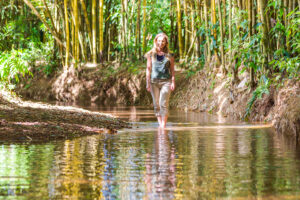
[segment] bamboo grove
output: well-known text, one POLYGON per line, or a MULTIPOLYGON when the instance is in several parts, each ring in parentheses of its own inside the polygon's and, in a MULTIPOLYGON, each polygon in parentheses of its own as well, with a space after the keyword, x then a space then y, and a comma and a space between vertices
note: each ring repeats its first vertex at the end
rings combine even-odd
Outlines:
MULTIPOLYGON (((170 43, 170 48, 180 62, 190 62, 197 63, 197 69, 206 64, 213 63, 221 67, 223 73, 232 75, 236 81, 239 67, 241 66, 250 73, 250 81, 253 86, 263 74, 268 75, 276 73, 281 73, 298 77, 299 69, 300 36, 298 31, 300 26, 299 11, 300 0, 155 0, 23 0, 11 0, 0 3, 3 11, 1 17, 0 26, 4 27, 19 15, 23 16, 22 21, 30 23, 31 29, 39 23, 44 25, 43 34, 51 35, 53 46, 53 52, 58 52, 58 57, 64 66, 68 66, 72 63, 102 63, 108 61, 136 60, 143 59, 143 54, 152 47, 154 35, 160 32, 164 32, 169 35, 170 43)), ((0 46, 2 51, 7 51, 14 47, 10 44, 0 46)), ((7 41, 3 35, 1 43, 7 41)), ((19 43, 13 46, 22 48, 19 43)), ((30 37, 30 31, 24 34, 30 37)), ((2 35, 6 32, 1 29, 2 35)))

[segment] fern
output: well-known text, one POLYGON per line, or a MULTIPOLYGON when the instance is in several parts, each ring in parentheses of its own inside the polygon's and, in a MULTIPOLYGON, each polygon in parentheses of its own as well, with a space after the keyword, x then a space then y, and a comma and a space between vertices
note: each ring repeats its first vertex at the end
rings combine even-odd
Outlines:
POLYGON ((0 55, 0 81, 3 82, 9 83, 12 81, 19 82, 19 75, 25 76, 25 74, 29 74, 32 75, 32 74, 29 70, 28 60, 30 56, 29 56, 28 52, 20 50, 13 50, 10 52, 5 52, 1 54, 0 55))
POLYGON ((255 90, 252 94, 252 96, 248 103, 247 104, 246 112, 243 118, 244 120, 248 120, 247 119, 251 112, 253 106, 256 100, 257 99, 261 99, 263 94, 269 94, 269 89, 270 83, 268 78, 267 78, 263 75, 261 78, 260 83, 261 83, 255 90))

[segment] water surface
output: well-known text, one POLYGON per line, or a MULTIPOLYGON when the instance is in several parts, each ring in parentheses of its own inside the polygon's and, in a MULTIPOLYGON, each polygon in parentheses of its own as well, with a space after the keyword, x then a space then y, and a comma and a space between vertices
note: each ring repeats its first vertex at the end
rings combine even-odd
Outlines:
POLYGON ((110 113, 132 122, 135 128, 121 130, 118 134, 112 135, 108 134, 91 136, 71 140, 59 141, 43 144, 0 144, 0 199, 257 199, 300 199, 300 160, 299 152, 295 146, 274 133, 272 128, 261 127, 257 124, 240 123, 220 117, 198 113, 178 111, 171 111, 167 130, 160 130, 151 109, 140 107, 85 107, 89 109, 110 113))

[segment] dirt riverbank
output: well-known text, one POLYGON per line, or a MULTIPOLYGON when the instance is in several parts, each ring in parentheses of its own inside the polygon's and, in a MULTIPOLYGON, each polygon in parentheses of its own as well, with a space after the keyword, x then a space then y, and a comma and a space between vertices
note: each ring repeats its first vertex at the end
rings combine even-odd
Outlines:
POLYGON ((130 127, 130 124, 113 117, 113 116, 96 112, 92 112, 82 109, 72 107, 58 106, 54 106, 42 103, 37 103, 28 101, 24 101, 2 90, 0 94, 0 142, 6 142, 10 141, 19 142, 25 142, 48 141, 60 139, 69 139, 87 135, 107 133, 114 133, 119 129, 127 127, 130 127))
POLYGON ((200 72, 197 75, 187 81, 184 79, 177 84, 178 87, 171 103, 172 106, 186 110, 192 110, 198 112, 207 112, 217 114, 221 120, 227 117, 233 118, 239 120, 247 120, 250 122, 271 122, 279 135, 281 134, 300 144, 300 82, 295 80, 287 80, 279 87, 271 86, 269 89, 269 94, 263 94, 261 99, 257 98, 254 102, 251 110, 248 116, 246 116, 246 112, 248 104, 253 95, 253 90, 250 89, 247 84, 249 75, 245 74, 239 77, 240 81, 233 85, 231 82, 230 78, 223 77, 222 74, 216 74, 216 76, 212 76, 212 74, 200 72))
MULTIPOLYGON (((151 105, 151 96, 145 89, 145 64, 142 63, 134 64, 140 67, 124 66, 117 65, 112 63, 112 65, 88 67, 84 66, 76 70, 72 68, 58 73, 53 78, 47 78, 37 72, 32 79, 23 80, 17 92, 27 98, 39 100, 55 100, 59 101, 83 103, 136 105, 151 105)), ((214 70, 204 70, 197 72, 194 76, 188 77, 186 71, 182 70, 176 70, 176 89, 171 98, 170 106, 184 110, 191 110, 197 112, 207 112, 212 114, 216 114, 221 118, 231 117, 240 120, 244 120, 248 103, 252 96, 253 90, 248 86, 249 76, 246 72, 239 76, 239 81, 235 84, 231 84, 231 79, 218 73, 218 69, 214 68, 214 70)), ((277 132, 292 138, 300 143, 300 82, 293 80, 285 80, 281 86, 276 88, 272 86, 269 89, 269 94, 264 94, 261 99, 256 99, 247 119, 252 122, 272 122, 277 132)))

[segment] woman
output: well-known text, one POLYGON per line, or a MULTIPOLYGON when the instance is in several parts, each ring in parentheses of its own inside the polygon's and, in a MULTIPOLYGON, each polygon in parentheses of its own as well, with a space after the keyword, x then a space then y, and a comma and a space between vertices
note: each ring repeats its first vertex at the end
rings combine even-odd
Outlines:
POLYGON ((144 56, 147 58, 146 83, 147 90, 151 93, 153 100, 154 110, 160 127, 165 129, 166 125, 168 116, 168 110, 169 98, 171 93, 175 88, 175 79, 174 60, 173 56, 169 53, 168 40, 167 34, 160 33, 155 36, 154 42, 154 47, 144 56))

